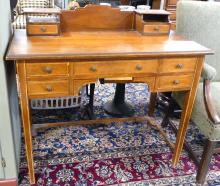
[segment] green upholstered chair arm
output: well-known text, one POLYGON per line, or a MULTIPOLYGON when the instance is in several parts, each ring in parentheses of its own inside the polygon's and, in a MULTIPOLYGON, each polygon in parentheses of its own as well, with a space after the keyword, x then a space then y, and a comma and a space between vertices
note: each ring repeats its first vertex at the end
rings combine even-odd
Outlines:
POLYGON ((205 63, 203 67, 201 75, 203 79, 211 81, 216 77, 217 73, 216 69, 206 63, 205 63))
MULTIPOLYGON (((212 121, 214 125, 220 124, 220 118, 215 105, 216 103, 212 96, 212 92, 213 92, 211 88, 211 84, 210 80, 206 79, 205 78, 203 85, 203 94, 205 105, 206 111, 210 120, 212 121)), ((217 90, 215 93, 219 93, 217 90)))
MULTIPOLYGON (((219 119, 220 109, 219 95, 220 89, 220 82, 211 82, 208 80, 204 80, 204 82, 200 82, 198 87, 197 94, 194 105, 193 110, 191 117, 192 121, 197 125, 200 130, 207 138, 211 140, 216 141, 220 140, 220 117, 219 119)), ((186 92, 173 92, 172 96, 173 98, 178 104, 182 109, 184 105, 185 93, 186 92)))

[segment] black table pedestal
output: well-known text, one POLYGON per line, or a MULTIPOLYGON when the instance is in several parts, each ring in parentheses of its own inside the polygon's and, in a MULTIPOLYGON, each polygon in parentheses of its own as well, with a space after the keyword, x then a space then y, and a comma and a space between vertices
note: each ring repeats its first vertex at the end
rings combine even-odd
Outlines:
POLYGON ((125 101, 125 84, 121 83, 117 83, 115 92, 114 99, 110 101, 109 101, 104 105, 104 109, 106 112, 107 113, 114 116, 132 116, 134 114, 134 110, 133 110, 131 105, 126 102, 125 101))

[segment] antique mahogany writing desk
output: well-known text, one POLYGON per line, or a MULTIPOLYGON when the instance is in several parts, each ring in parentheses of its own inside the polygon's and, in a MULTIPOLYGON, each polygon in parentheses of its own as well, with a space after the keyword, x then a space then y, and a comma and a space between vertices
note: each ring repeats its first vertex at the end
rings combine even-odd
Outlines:
MULTIPOLYGON (((212 51, 192 41, 183 40, 180 36, 158 36, 143 35, 139 32, 135 30, 135 12, 122 12, 118 9, 109 7, 91 6, 73 11, 63 11, 60 16, 61 36, 26 36, 26 30, 16 30, 11 41, 6 57, 7 60, 16 60, 18 79, 20 90, 20 99, 27 158, 31 184, 35 183, 32 144, 31 124, 29 108, 29 100, 33 98, 42 98, 63 96, 78 95, 80 89, 83 85, 96 82, 99 78, 116 78, 129 77, 134 82, 142 82, 148 85, 151 92, 180 91, 186 91, 185 105, 182 114, 176 142, 174 148, 173 165, 177 164, 180 156, 196 92, 205 55, 213 53, 212 51)), ((152 117, 146 116, 146 121, 152 121, 152 117)), ((72 125, 77 124, 74 122, 70 122, 66 125, 72 125)), ((107 120, 98 120, 98 122, 103 122, 107 120)), ((88 123, 96 123, 92 120, 88 123)))

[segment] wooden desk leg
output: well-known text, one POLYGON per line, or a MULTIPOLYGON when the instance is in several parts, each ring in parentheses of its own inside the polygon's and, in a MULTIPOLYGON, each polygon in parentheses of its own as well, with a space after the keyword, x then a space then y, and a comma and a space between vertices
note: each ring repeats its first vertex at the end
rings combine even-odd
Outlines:
POLYGON ((152 117, 154 114, 156 104, 157 94, 158 93, 150 93, 150 99, 149 104, 148 115, 152 117))
POLYGON ((191 90, 187 91, 186 93, 183 110, 181 116, 180 124, 179 127, 177 135, 173 158, 172 163, 173 161, 173 166, 176 166, 179 160, 180 156, 183 146, 187 129, 193 107, 194 102, 200 77, 201 72, 203 64, 203 59, 205 58, 198 58, 198 60, 195 75, 193 83, 191 90))
POLYGON ((30 180, 30 183, 33 184, 35 183, 34 166, 32 146, 31 124, 30 117, 29 106, 27 88, 26 76, 25 63, 23 62, 18 62, 17 65, 17 71, 19 78, 20 96, 21 110, 22 118, 23 128, 25 143, 26 153, 28 168, 30 180))

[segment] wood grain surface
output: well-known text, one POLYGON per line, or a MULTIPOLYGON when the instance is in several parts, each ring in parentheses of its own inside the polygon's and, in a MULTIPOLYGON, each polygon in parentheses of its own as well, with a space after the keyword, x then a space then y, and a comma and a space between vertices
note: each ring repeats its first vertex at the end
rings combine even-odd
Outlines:
POLYGON ((134 19, 135 13, 133 12, 120 11, 120 9, 118 8, 113 8, 109 6, 89 5, 87 5, 87 6, 83 8, 79 8, 73 11, 71 10, 63 10, 61 14, 61 28, 62 32, 83 31, 111 30, 134 30, 134 19))
POLYGON ((88 60, 97 59, 118 59, 139 58, 161 56, 171 56, 186 55, 191 56, 208 54, 212 54, 213 51, 193 41, 184 40, 178 36, 153 36, 155 37, 147 36, 143 36, 136 31, 98 31, 90 32, 92 31, 71 32, 63 33, 62 36, 53 37, 49 36, 28 37, 25 30, 15 30, 14 37, 13 37, 6 56, 6 60, 31 59, 73 59, 77 60, 84 59, 88 60))

